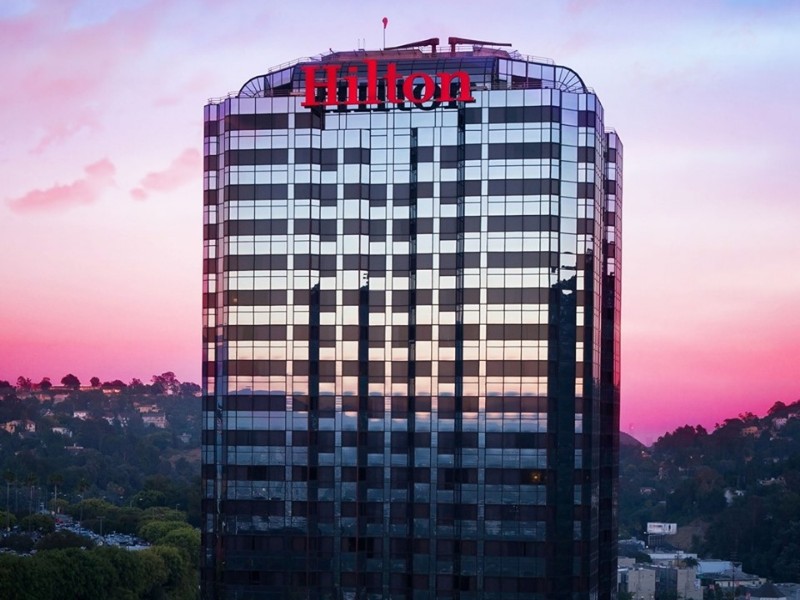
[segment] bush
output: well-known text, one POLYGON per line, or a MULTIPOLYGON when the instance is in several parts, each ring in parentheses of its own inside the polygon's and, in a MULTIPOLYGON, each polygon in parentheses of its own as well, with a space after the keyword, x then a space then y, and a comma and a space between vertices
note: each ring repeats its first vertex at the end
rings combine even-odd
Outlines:
POLYGON ((142 523, 153 520, 160 521, 186 521, 186 514, 185 512, 161 506, 159 507, 150 507, 145 509, 142 514, 141 519, 142 523))
POLYGON ((17 521, 16 517, 12 514, 8 512, 4 511, 0 511, 0 527, 5 528, 12 528, 16 525, 17 521))
POLYGON ((53 517, 43 514, 33 514, 23 518, 20 522, 20 527, 25 530, 30 531, 36 531, 45 534, 55 532, 55 521, 53 517))
POLYGON ((195 568, 199 566, 200 548, 201 540, 200 531, 188 526, 187 527, 177 528, 170 531, 159 540, 158 545, 171 546, 182 550, 190 564, 195 568))
POLYGON ((194 529, 189 525, 182 521, 159 521, 153 520, 144 523, 139 529, 138 536, 147 541, 153 544, 158 543, 166 535, 174 530, 181 529, 194 529))
POLYGON ((0 541, 0 546, 21 553, 28 553, 34 548, 35 542, 28 534, 13 533, 3 537, 0 541))
POLYGON ((67 530, 60 530, 46 535, 37 543, 35 547, 37 551, 71 548, 92 548, 95 544, 90 538, 77 534, 67 530))

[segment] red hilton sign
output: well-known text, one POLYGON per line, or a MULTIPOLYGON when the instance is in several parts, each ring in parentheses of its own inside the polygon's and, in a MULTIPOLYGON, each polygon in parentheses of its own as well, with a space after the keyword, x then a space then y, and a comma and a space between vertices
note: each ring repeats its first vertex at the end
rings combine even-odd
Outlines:
POLYGON ((366 84, 359 82, 357 65, 349 66, 347 74, 341 75, 341 65, 331 64, 321 67, 313 65, 302 66, 306 87, 305 100, 301 105, 305 107, 338 107, 395 104, 400 105, 407 101, 417 105, 429 102, 440 103, 463 102, 474 102, 475 98, 471 95, 469 74, 464 71, 431 74, 419 72, 404 76, 398 74, 396 63, 387 62, 385 76, 378 78, 378 62, 374 59, 366 59, 366 84), (324 79, 317 79, 317 73, 320 69, 323 73, 324 79))

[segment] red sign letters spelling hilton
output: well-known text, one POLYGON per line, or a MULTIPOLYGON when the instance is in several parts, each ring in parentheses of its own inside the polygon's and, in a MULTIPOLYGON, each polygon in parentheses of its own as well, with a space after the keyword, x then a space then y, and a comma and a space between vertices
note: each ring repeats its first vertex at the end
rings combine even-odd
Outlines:
POLYGON ((419 72, 404 76, 398 74, 396 63, 387 62, 385 76, 378 78, 378 60, 366 59, 366 84, 359 85, 358 66, 348 66, 348 74, 340 75, 341 65, 331 64, 323 66, 309 65, 303 66, 306 87, 304 107, 336 107, 412 103, 417 105, 432 101, 438 103, 465 102, 474 102, 475 98, 471 95, 469 74, 465 71, 431 74, 419 72), (317 79, 316 75, 320 69, 324 74, 324 79, 317 79), (317 94, 323 89, 325 94, 317 94))

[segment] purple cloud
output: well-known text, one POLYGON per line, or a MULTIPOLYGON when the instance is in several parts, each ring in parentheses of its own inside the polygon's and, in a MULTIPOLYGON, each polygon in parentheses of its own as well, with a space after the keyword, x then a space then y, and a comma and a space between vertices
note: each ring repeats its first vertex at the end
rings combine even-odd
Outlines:
POLYGON ((167 192, 172 191, 193 180, 198 179, 201 169, 202 158, 198 150, 191 148, 187 148, 177 157, 171 163, 168 167, 162 170, 149 172, 140 180, 139 185, 130 192, 132 197, 136 200, 145 200, 152 192, 167 192))
POLYGON ((75 206, 92 204, 97 201, 104 190, 113 184, 113 178, 116 170, 113 164, 107 159, 103 159, 88 165, 84 168, 85 176, 68 184, 58 184, 46 189, 38 189, 32 190, 21 196, 7 200, 9 207, 14 211, 20 213, 53 210, 59 210, 75 206))

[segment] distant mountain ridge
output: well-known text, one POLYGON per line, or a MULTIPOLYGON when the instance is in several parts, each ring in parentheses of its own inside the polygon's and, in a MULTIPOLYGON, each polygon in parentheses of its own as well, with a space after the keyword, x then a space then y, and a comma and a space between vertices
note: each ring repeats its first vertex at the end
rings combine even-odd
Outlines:
POLYGON ((631 435, 625 432, 620 431, 620 435, 619 442, 621 447, 645 448, 646 446, 641 442, 631 435))

